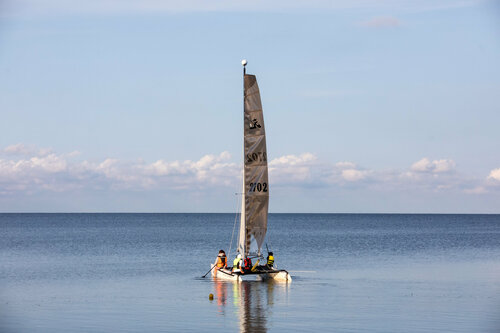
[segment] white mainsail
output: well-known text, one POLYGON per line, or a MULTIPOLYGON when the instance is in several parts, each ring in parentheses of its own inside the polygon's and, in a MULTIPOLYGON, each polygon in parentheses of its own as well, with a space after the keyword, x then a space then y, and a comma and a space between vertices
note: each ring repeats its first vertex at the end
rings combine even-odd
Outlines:
POLYGON ((243 190, 239 237, 238 252, 244 257, 250 254, 259 254, 267 231, 268 206, 269 202, 269 191, 267 157, 266 141, 263 114, 259 89, 255 75, 249 75, 244 72, 244 158, 243 181, 243 190))

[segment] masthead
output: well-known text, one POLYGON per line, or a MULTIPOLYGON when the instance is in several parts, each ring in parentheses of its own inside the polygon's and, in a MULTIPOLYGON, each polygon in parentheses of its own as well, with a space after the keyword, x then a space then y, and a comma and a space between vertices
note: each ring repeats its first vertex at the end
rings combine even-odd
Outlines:
POLYGON ((246 70, 247 60, 245 59, 244 58, 241 62, 243 66, 243 74, 246 75, 246 70))

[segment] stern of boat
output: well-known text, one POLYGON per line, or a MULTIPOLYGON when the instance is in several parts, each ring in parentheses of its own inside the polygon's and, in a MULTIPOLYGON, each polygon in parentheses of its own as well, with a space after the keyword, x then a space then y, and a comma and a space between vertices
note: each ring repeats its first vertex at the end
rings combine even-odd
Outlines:
POLYGON ((271 273, 271 272, 259 275, 262 280, 273 280, 277 282, 284 282, 288 283, 293 281, 292 280, 291 276, 288 272, 283 270, 275 273, 271 273))

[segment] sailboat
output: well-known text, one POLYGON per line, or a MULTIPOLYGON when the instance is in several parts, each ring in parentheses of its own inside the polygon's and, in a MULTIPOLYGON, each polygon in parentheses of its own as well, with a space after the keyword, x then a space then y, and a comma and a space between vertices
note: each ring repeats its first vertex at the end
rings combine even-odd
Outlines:
POLYGON ((243 272, 239 270, 233 271, 231 267, 219 268, 212 264, 211 271, 214 278, 236 281, 242 281, 248 278, 254 278, 258 280, 275 279, 273 280, 291 282, 291 276, 286 270, 278 269, 274 266, 258 265, 259 261, 263 258, 261 250, 264 242, 267 230, 269 197, 268 167, 267 160, 266 139, 262 107, 259 89, 255 75, 246 74, 247 61, 243 59, 244 97, 244 145, 243 150, 244 154, 243 181, 239 233, 237 251, 242 256, 242 267, 244 258, 258 259, 256 264, 243 272))

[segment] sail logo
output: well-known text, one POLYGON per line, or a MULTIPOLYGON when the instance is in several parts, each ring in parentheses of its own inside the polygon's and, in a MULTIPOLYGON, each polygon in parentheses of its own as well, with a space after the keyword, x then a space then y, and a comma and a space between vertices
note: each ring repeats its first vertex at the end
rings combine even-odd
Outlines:
POLYGON ((261 128, 261 126, 258 122, 258 120, 254 118, 250 123, 249 129, 252 129, 261 128))

